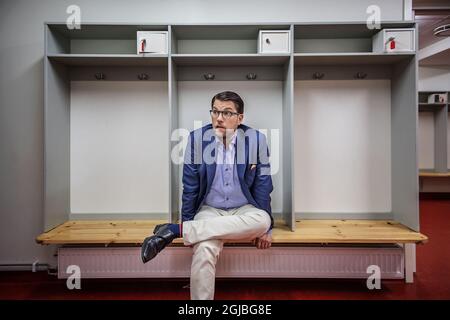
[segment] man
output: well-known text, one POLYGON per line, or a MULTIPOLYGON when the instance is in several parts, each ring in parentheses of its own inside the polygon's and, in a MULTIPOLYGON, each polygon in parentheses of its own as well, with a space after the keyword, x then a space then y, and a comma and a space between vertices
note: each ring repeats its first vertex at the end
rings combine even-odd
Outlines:
POLYGON ((271 247, 273 222, 271 213, 270 194, 273 189, 268 158, 268 149, 265 136, 259 132, 243 124, 244 102, 237 93, 226 91, 217 94, 212 98, 210 114, 212 123, 190 133, 189 140, 186 150, 183 171, 182 224, 163 224, 155 227, 154 235, 145 239, 142 248, 142 259, 145 263, 153 258, 177 237, 183 237, 184 245, 193 246, 190 287, 192 300, 214 299, 214 292, 216 263, 225 241, 252 241, 260 250, 271 247))

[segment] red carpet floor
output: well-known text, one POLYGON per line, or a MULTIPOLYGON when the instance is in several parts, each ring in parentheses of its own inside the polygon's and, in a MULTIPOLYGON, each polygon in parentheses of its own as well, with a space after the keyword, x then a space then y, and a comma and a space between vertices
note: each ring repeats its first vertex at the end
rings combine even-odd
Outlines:
MULTIPOLYGON (((450 299, 450 200, 420 199, 421 221, 421 232, 427 235, 430 240, 424 245, 417 246, 417 271, 414 284, 407 284, 400 280, 383 280, 381 290, 367 290, 365 280, 332 280, 326 279, 290 280, 218 280, 216 286, 216 299, 263 299, 267 300, 282 299, 388 299, 450 299)), ((81 290, 68 290, 65 285, 65 281, 49 275, 45 272, 32 273, 28 272, 0 272, 0 299, 159 299, 189 299, 188 280, 165 281, 150 279, 137 280, 123 279, 111 280, 99 279, 83 280, 81 290)))

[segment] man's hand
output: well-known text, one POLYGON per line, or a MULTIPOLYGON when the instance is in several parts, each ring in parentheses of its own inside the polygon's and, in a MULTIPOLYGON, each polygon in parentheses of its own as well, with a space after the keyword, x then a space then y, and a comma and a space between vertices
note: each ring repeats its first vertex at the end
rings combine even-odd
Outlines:
POLYGON ((269 231, 262 236, 253 240, 253 244, 259 249, 265 249, 270 248, 272 242, 272 238, 271 231, 269 231))

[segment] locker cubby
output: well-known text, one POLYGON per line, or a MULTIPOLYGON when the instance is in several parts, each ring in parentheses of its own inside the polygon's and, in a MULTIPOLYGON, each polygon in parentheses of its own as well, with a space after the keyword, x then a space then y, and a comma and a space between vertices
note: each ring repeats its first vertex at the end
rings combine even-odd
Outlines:
POLYGON ((295 180, 294 187, 294 205, 296 219, 392 219, 417 229, 419 224, 416 205, 417 177, 416 148, 416 85, 414 73, 416 69, 415 55, 390 56, 386 55, 366 56, 353 59, 351 54, 327 55, 307 57, 295 55, 294 88, 294 163, 295 180))
MULTIPOLYGON (((294 49, 294 53, 303 54, 307 54, 312 53, 316 54, 331 53, 372 53, 372 37, 381 30, 378 28, 369 28, 366 24, 356 23, 335 23, 331 24, 321 23, 315 24, 301 24, 295 25, 294 49)), ((404 28, 413 26, 413 24, 383 23, 380 26, 381 29, 388 28, 404 28)))
POLYGON ((86 24, 82 24, 80 29, 68 29, 66 24, 47 24, 46 36, 47 38, 47 51, 49 55, 58 54, 126 54, 137 55, 136 48, 136 39, 137 31, 168 31, 168 26, 159 25, 147 26, 110 24, 112 25, 86 24))
MULTIPOLYGON (((186 133, 211 122, 209 111, 211 107, 211 99, 217 93, 227 90, 239 92, 244 100, 244 123, 254 128, 262 130, 266 134, 271 151, 272 163, 274 190, 272 194, 272 208, 274 215, 277 219, 282 219, 291 226, 291 215, 285 212, 291 212, 291 199, 286 196, 291 194, 290 173, 291 164, 290 159, 291 148, 289 141, 291 126, 289 122, 291 115, 291 102, 292 66, 290 58, 275 60, 263 60, 260 65, 247 59, 241 60, 239 64, 235 64, 235 57, 221 57, 210 60, 180 59, 173 55, 171 64, 173 77, 172 82, 176 90, 176 97, 171 105, 175 124, 173 129, 182 128, 186 133), (214 80, 207 80, 207 75, 213 76, 214 80), (253 74, 255 78, 249 79, 249 74, 253 74)), ((182 166, 172 165, 174 190, 173 188, 172 220, 178 220, 180 215, 182 184, 182 166)), ((173 145, 179 143, 175 141, 173 145)))
POLYGON ((289 30, 291 25, 179 25, 171 27, 173 31, 172 44, 172 53, 175 55, 215 54, 257 54, 259 30, 289 30))
POLYGON ((44 178, 45 200, 45 226, 50 229, 59 222, 76 219, 105 219, 109 218, 166 219, 169 213, 169 159, 168 128, 169 124, 168 73, 168 58, 160 56, 147 58, 125 53, 124 46, 141 27, 137 26, 83 25, 81 30, 67 30, 63 24, 46 24, 46 56, 44 60, 45 138, 45 174, 44 178), (99 53, 94 50, 93 43, 100 39, 107 39, 115 48, 104 46, 105 52, 99 53), (149 139, 155 130, 163 140, 149 139), (78 51, 76 41, 85 42, 82 49, 78 51))
POLYGON ((74 66, 167 66, 168 54, 137 54, 136 43, 137 31, 167 31, 169 26, 154 25, 150 26, 110 24, 109 25, 91 24, 82 24, 80 29, 68 29, 65 23, 45 24, 45 47, 47 59, 62 64, 74 66))
POLYGON ((419 126, 419 168, 421 177, 438 177, 450 174, 450 165, 449 130, 449 115, 448 98, 443 102, 431 103, 428 102, 428 96, 432 94, 443 94, 448 97, 448 92, 442 91, 420 91, 418 94, 419 126))

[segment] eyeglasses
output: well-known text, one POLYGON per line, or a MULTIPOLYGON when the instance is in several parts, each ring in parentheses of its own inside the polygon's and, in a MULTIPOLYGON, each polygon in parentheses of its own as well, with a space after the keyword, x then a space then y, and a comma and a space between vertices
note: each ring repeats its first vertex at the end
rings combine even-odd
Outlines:
POLYGON ((239 115, 240 113, 228 111, 222 111, 214 110, 210 110, 210 113, 213 118, 218 118, 221 113, 224 119, 228 119, 232 117, 234 115, 239 115))

